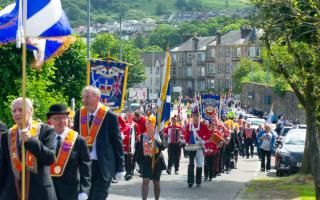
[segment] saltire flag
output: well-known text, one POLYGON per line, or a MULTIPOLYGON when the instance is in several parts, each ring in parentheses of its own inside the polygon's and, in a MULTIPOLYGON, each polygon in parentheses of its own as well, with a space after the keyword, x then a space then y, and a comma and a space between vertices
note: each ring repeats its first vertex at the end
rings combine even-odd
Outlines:
POLYGON ((27 33, 23 32, 22 16, 23 10, 22 6, 20 6, 24 0, 16 0, 16 3, 9 5, 0 11, 0 45, 16 42, 19 47, 24 39, 25 35, 28 39, 27 43, 28 45, 28 49, 34 51, 35 57, 38 65, 52 57, 61 54, 74 40, 71 36, 71 28, 68 20, 62 8, 60 0, 27 0, 27 19, 26 23, 27 27, 27 33))
POLYGON ((112 61, 94 60, 90 60, 90 85, 97 87, 101 93, 100 102, 106 105, 111 109, 116 112, 120 112, 124 105, 124 99, 126 90, 126 86, 128 74, 128 68, 126 63, 116 62, 112 61))
POLYGON ((159 111, 157 114, 157 120, 156 129, 159 134, 169 122, 170 121, 171 101, 171 96, 170 79, 171 61, 171 57, 169 52, 167 50, 166 54, 163 72, 162 76, 162 80, 160 97, 158 101, 158 105, 159 111))
POLYGON ((220 111, 220 97, 219 95, 207 94, 202 94, 201 97, 201 103, 202 117, 206 120, 210 121, 212 118, 213 113, 215 112, 217 116, 219 115, 220 111))

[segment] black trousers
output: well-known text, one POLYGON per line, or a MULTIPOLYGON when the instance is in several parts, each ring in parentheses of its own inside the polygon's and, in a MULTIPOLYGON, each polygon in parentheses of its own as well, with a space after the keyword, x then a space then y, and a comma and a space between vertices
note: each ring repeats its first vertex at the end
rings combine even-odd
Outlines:
POLYGON ((221 149, 220 147, 219 158, 219 173, 224 173, 224 158, 225 154, 224 156, 225 152, 225 147, 224 145, 221 149))
POLYGON ((103 179, 102 174, 101 176, 100 168, 98 164, 98 161, 93 160, 92 163, 92 170, 91 187, 89 196, 89 200, 103 200, 107 199, 108 195, 108 191, 110 186, 111 180, 112 179, 108 180, 103 179))
POLYGON ((245 156, 245 152, 244 143, 241 143, 239 146, 239 150, 240 156, 244 157, 245 156))
POLYGON ((215 155, 210 155, 212 156, 205 156, 204 171, 205 178, 207 178, 212 179, 214 175, 214 167, 215 155))
POLYGON ((174 164, 175 171, 177 171, 179 170, 180 158, 181 152, 181 148, 179 143, 171 143, 173 144, 168 144, 168 169, 171 170, 171 168, 174 164))
POLYGON ((224 162, 225 170, 228 171, 230 170, 230 166, 231 156, 231 151, 230 150, 226 150, 224 154, 224 162))
MULTIPOLYGON (((188 184, 194 184, 194 162, 196 155, 197 151, 189 151, 189 157, 188 174, 188 184)), ((197 167, 196 170, 196 184, 199 185, 201 184, 202 168, 203 167, 197 167)))
POLYGON ((133 159, 133 155, 129 154, 126 153, 125 156, 125 165, 126 175, 131 175, 131 176, 133 175, 134 167, 133 159))
POLYGON ((249 158, 249 156, 253 157, 253 153, 254 147, 252 143, 245 143, 245 149, 246 157, 249 158), (250 154, 249 151, 249 147, 250 149, 250 154))
POLYGON ((260 149, 261 151, 261 169, 266 170, 264 169, 271 170, 271 151, 266 151, 262 149, 260 149), (265 157, 267 157, 267 161, 265 165, 265 157))

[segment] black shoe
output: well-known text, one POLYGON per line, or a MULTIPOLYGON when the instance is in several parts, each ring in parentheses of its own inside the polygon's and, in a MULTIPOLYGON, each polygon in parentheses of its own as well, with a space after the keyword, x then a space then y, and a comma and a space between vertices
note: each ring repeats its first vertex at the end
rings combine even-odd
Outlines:
POLYGON ((169 169, 167 169, 166 172, 170 175, 171 174, 171 170, 169 169))
POLYGON ((206 177, 205 176, 204 181, 207 181, 209 179, 206 177))
POLYGON ((259 169, 263 172, 266 170, 263 168, 259 169))
POLYGON ((211 179, 210 177, 208 181, 212 181, 212 177, 211 179))
POLYGON ((221 176, 221 173, 218 173, 218 176, 221 176))
POLYGON ((200 187, 202 185, 198 184, 197 183, 196 187, 200 187))
POLYGON ((175 171, 175 174, 179 174, 179 172, 177 171, 175 171))
POLYGON ((229 171, 226 171, 226 174, 229 174, 229 171))
POLYGON ((188 186, 190 188, 194 185, 191 183, 189 183, 188 186))

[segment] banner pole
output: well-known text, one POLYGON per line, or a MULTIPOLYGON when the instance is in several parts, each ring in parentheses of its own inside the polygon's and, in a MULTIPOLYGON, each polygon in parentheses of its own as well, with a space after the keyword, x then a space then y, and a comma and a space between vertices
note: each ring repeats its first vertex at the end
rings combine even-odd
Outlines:
MULTIPOLYGON (((22 129, 26 128, 26 54, 27 56, 26 48, 27 36, 26 38, 27 32, 27 0, 24 0, 23 3, 23 19, 22 17, 23 23, 23 28, 24 32, 22 42, 23 42, 22 51, 22 95, 23 99, 22 106, 22 111, 23 115, 22 120, 22 129)), ((26 181, 26 165, 25 150, 25 146, 23 140, 22 143, 22 166, 21 185, 21 199, 24 200, 26 199, 26 193, 25 189, 26 181)))

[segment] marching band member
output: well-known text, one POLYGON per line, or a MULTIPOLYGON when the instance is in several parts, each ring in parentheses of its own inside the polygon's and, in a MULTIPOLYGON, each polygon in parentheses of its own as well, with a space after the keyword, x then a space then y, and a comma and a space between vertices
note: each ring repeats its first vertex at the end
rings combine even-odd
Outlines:
POLYGON ((164 136, 167 138, 168 148, 168 164, 167 173, 170 174, 171 174, 171 169, 174 164, 175 172, 175 174, 178 174, 180 161, 181 149, 181 137, 184 132, 184 130, 181 126, 177 125, 177 116, 175 116, 171 118, 171 122, 172 124, 164 129, 163 132, 164 136))
POLYGON ((88 148, 86 140, 73 130, 68 128, 68 118, 69 112, 64 104, 54 104, 49 108, 49 112, 47 113, 47 117, 51 125, 54 127, 56 135, 55 147, 56 157, 56 161, 50 167, 51 174, 58 200, 84 200, 88 199, 90 189, 91 169, 91 162, 88 148))
POLYGON ((147 130, 146 132, 142 134, 141 147, 143 153, 141 165, 141 170, 143 179, 142 188, 142 200, 146 200, 148 195, 149 189, 149 183, 152 179, 154 186, 154 190, 155 200, 159 200, 160 194, 160 178, 162 171, 166 169, 164 158, 161 151, 165 149, 165 147, 159 134, 155 134, 156 118, 152 114, 147 120, 146 124, 147 130))
POLYGON ((131 179, 133 175, 134 165, 134 157, 133 157, 135 150, 135 146, 136 142, 140 135, 139 127, 138 126, 133 120, 133 116, 131 112, 129 111, 126 115, 125 121, 126 123, 126 127, 123 131, 124 137, 123 145, 124 143, 125 161, 125 167, 126 171, 125 180, 129 180, 131 179))
POLYGON ((200 123, 200 117, 199 110, 196 106, 192 112, 192 122, 190 122, 187 126, 187 128, 185 134, 185 138, 186 144, 193 145, 198 144, 201 148, 195 151, 189 151, 189 155, 188 176, 188 187, 192 187, 194 183, 194 160, 196 160, 196 183, 197 187, 200 187, 201 183, 202 168, 204 164, 204 157, 202 147, 206 140, 210 138, 210 132, 206 125, 202 123, 200 123))
POLYGON ((212 179, 214 176, 214 170, 215 158, 218 152, 218 148, 216 144, 212 141, 207 141, 205 144, 204 154, 205 158, 204 170, 205 180, 204 178, 205 182, 207 180, 212 181, 212 179))
POLYGON ((139 148, 141 147, 140 142, 142 135, 142 134, 146 133, 146 119, 138 110, 136 111, 135 111, 133 116, 133 120, 138 126, 140 131, 140 135, 137 137, 135 153, 134 154, 134 158, 138 165, 141 165, 141 160, 142 156, 141 152, 143 151, 139 148))
POLYGON ((74 124, 74 130, 80 133, 87 141, 90 151, 90 157, 92 161, 92 170, 91 187, 89 197, 90 200, 105 200, 108 195, 108 189, 114 176, 118 181, 125 175, 124 168, 124 158, 122 137, 120 131, 117 115, 110 111, 107 107, 100 103, 100 90, 93 86, 86 86, 82 92, 82 99, 84 107, 76 112, 74 124))
POLYGON ((26 113, 25 117, 26 123, 26 128, 22 130, 23 113, 22 115, 23 98, 20 97, 12 101, 11 106, 11 111, 13 119, 16 124, 8 132, 1 135, 0 164, 0 200, 6 200, 21 199, 21 173, 22 169, 21 152, 22 146, 24 141, 26 153, 26 184, 25 197, 31 200, 57 200, 54 187, 50 173, 50 166, 55 160, 55 153, 54 146, 55 136, 54 129, 48 125, 39 123, 32 121, 33 110, 33 106, 30 99, 26 98, 26 113))

